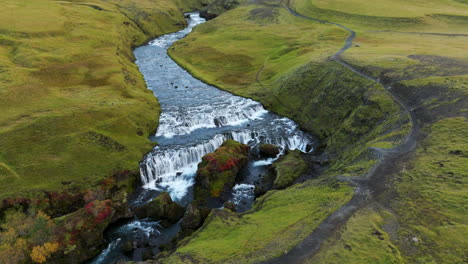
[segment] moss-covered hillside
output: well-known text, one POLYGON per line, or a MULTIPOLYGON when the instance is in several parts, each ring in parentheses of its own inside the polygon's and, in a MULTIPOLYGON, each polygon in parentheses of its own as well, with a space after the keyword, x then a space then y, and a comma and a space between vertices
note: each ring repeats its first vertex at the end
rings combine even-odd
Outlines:
POLYGON ((143 43, 152 37, 181 29, 186 23, 182 12, 201 8, 200 1, 193 0, 168 0, 160 1, 142 0, 102 1, 98 0, 84 1, 76 0, 64 1, 42 0, 2 0, 0 14, 0 198, 15 196, 27 196, 37 190, 62 190, 64 186, 87 187, 113 172, 128 169, 136 172, 141 156, 154 145, 147 138, 156 128, 160 109, 156 100, 150 91, 146 89, 144 82, 133 60, 132 48, 143 43))
POLYGON ((253 263, 286 254, 312 232, 325 217, 349 200, 353 192, 339 192, 341 198, 336 198, 337 190, 328 188, 336 179, 363 179, 380 160, 376 155, 403 143, 411 131, 417 137, 408 139, 416 144, 414 151, 400 155, 370 182, 367 203, 353 214, 351 218, 322 238, 319 250, 295 257, 305 263, 462 263, 466 261, 467 231, 467 160, 468 147, 466 129, 468 54, 465 48, 467 40, 468 7, 465 2, 448 0, 414 1, 325 1, 295 0, 290 2, 274 1, 249 1, 196 28, 195 32, 176 44, 170 51, 171 56, 196 76, 223 89, 258 100, 271 110, 294 119, 304 128, 321 138, 329 167, 319 178, 282 190, 270 192, 258 200, 252 210, 243 214, 217 213, 207 220, 203 228, 182 242, 170 257, 162 259, 163 263, 253 263), (343 45, 349 33, 339 26, 292 15, 287 6, 305 16, 342 25, 355 31, 357 35, 350 48, 339 57, 356 70, 380 81, 385 87, 359 74, 331 58, 343 45), (288 201, 283 212, 277 201, 288 201), (409 119, 408 110, 413 113, 413 123, 409 119), (334 206, 326 202, 329 198, 334 200, 334 206))

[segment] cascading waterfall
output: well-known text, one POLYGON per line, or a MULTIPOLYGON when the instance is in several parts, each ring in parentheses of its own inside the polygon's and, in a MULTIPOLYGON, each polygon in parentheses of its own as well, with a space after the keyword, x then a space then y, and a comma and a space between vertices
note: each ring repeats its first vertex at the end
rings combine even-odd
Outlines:
POLYGON ((148 86, 158 98, 162 108, 159 127, 153 139, 160 144, 146 155, 140 165, 141 180, 145 188, 168 191, 173 199, 180 201, 186 195, 188 190, 194 183, 194 178, 198 164, 204 155, 214 151, 227 139, 231 139, 253 146, 263 143, 275 144, 282 149, 298 149, 305 152, 310 150, 312 139, 306 134, 299 130, 296 124, 290 119, 278 116, 264 109, 261 104, 250 99, 236 96, 206 84, 196 79, 167 56, 167 50, 174 42, 188 34, 195 25, 205 21, 196 14, 191 14, 188 27, 179 32, 162 36, 144 47, 138 48, 135 52, 138 64, 148 86))
POLYGON ((230 104, 203 105, 196 107, 187 107, 175 109, 173 111, 163 112, 160 117, 160 124, 156 136, 170 138, 179 135, 189 134, 197 129, 206 128, 213 128, 225 126, 235 126, 240 125, 249 121, 257 119, 267 112, 260 103, 250 100, 232 100, 230 104))
POLYGON ((257 125, 263 125, 263 127, 256 127, 249 129, 244 129, 237 131, 231 131, 216 135, 209 140, 198 142, 193 145, 170 145, 158 146, 144 158, 141 164, 141 179, 146 188, 164 189, 170 191, 172 196, 180 200, 185 194, 188 188, 193 184, 194 176, 198 163, 201 162, 203 156, 218 149, 226 139, 230 139, 253 146, 263 143, 271 144, 279 146, 282 150, 287 149, 298 149, 304 152, 310 151, 311 139, 297 128, 293 121, 285 118, 273 120, 276 122, 266 123, 261 122, 257 125))
MULTIPOLYGON (((133 202, 140 204, 153 198, 151 189, 168 191, 173 199, 180 202, 184 202, 189 189, 194 183, 197 165, 207 153, 214 152, 227 138, 255 147, 260 144, 265 143, 277 145, 283 151, 287 149, 298 149, 304 152, 310 151, 313 138, 302 132, 292 120, 278 116, 264 109, 261 104, 252 100, 236 96, 208 85, 194 78, 186 71, 177 65, 167 54, 167 49, 176 41, 184 37, 197 25, 205 21, 197 14, 191 12, 188 27, 181 31, 159 37, 148 44, 135 50, 138 66, 148 86, 158 98, 162 109, 159 128, 152 139, 158 142, 158 146, 145 156, 140 165, 141 179, 147 191, 142 192, 142 198, 135 198, 133 202)), ((168 228, 163 228, 153 219, 136 219, 113 229, 108 236, 112 242, 91 264, 115 263, 119 260, 140 261, 143 250, 150 250, 156 254, 157 247, 171 241, 181 227, 177 224, 168 228), (123 251, 123 246, 129 242, 138 244, 131 257, 123 251)), ((276 158, 248 162, 245 180, 233 187, 231 200, 240 212, 248 210, 255 198, 253 183, 265 166, 272 163, 276 158)))

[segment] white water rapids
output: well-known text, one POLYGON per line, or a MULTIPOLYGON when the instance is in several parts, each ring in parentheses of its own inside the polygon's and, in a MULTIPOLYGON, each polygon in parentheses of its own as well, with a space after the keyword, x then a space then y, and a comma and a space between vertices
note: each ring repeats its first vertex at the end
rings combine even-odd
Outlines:
MULTIPOLYGON (((268 143, 276 145, 283 149, 299 149, 304 152, 310 151, 313 138, 302 132, 292 120, 274 114, 264 109, 260 103, 225 92, 197 80, 173 61, 167 54, 167 49, 176 41, 182 38, 197 25, 205 21, 196 13, 191 13, 188 27, 181 31, 159 37, 148 45, 137 48, 134 53, 139 67, 148 86, 159 100, 162 110, 159 127, 153 138, 159 144, 140 162, 141 180, 147 190, 142 192, 143 196, 131 201, 141 205, 155 197, 154 191, 168 191, 173 199, 182 203, 190 199, 187 194, 194 183, 197 166, 204 155, 214 151, 228 138, 252 146, 253 152, 260 143, 268 143)), ((158 246, 169 243, 178 233, 180 225, 176 224, 168 228, 162 228, 156 219, 132 219, 134 220, 114 226, 107 234, 108 246, 102 253, 89 263, 96 264, 116 263, 120 261, 141 261, 144 253, 150 251, 154 254, 159 253, 158 246), (137 245, 130 254, 123 249, 129 246, 137 245)), ((233 187, 231 201, 235 204, 238 211, 248 210, 255 199, 254 184, 266 166, 272 163, 276 158, 250 161, 242 173, 243 180, 233 187)))
MULTIPOLYGON (((254 147, 262 143, 267 143, 276 145, 283 149, 298 149, 304 152, 310 150, 312 138, 298 129, 297 125, 291 120, 274 114, 264 109, 260 103, 219 90, 196 79, 174 62, 167 54, 167 50, 176 41, 182 38, 191 31, 193 27, 205 21, 193 12, 188 22, 189 26, 181 31, 159 37, 146 46, 136 49, 137 63, 143 75, 148 86, 158 98, 162 108, 162 113, 160 117, 160 124, 154 138, 159 144, 148 154, 144 158, 140 165, 141 180, 145 188, 168 191, 172 198, 179 201, 185 197, 189 188, 194 184, 194 178, 198 164, 204 155, 214 151, 227 139, 233 139, 237 141, 254 147)), ((264 165, 270 161, 256 163, 264 165)))

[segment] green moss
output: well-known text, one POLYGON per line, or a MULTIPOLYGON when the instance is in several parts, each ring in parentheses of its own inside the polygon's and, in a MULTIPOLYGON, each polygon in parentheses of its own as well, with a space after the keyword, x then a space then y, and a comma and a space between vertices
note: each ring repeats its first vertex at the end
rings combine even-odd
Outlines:
POLYGON ((276 174, 276 178, 274 182, 274 188, 284 188, 290 186, 308 167, 304 161, 301 156, 301 153, 298 149, 293 151, 289 151, 285 156, 281 157, 278 161, 273 164, 273 168, 275 169, 276 174))
POLYGON ((239 171, 247 162, 250 147, 247 145, 239 143, 233 140, 226 140, 215 152, 206 154, 198 165, 196 180, 194 189, 195 189, 194 199, 201 204, 205 204, 210 197, 220 198, 223 193, 229 193, 235 184, 236 177, 239 171))

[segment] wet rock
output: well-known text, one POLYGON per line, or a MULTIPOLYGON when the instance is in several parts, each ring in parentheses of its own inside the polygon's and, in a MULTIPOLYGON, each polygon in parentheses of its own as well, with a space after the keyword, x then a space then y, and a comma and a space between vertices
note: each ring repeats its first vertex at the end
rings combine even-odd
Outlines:
POLYGON ((144 249, 141 254, 142 261, 153 260, 154 258, 153 252, 149 249, 144 249))
POLYGON ((241 168, 247 164, 250 146, 231 140, 227 140, 215 152, 205 155, 198 167, 195 184, 195 192, 194 197, 198 205, 206 205, 209 199, 217 199, 222 203, 228 200, 231 191, 235 184, 236 177, 241 168))
POLYGON ((132 252, 134 248, 133 246, 133 242, 129 240, 127 241, 125 241, 122 246, 122 251, 127 254, 132 252))
POLYGON ((207 10, 204 10, 200 11, 200 17, 205 18, 203 19, 210 20, 215 18, 219 15, 216 14, 213 14, 211 13, 207 10))
POLYGON ((315 152, 315 153, 319 154, 324 152, 326 150, 327 146, 327 144, 320 144, 320 145, 316 147, 315 152))
POLYGON ((261 157, 270 158, 275 158, 280 152, 279 148, 277 146, 270 144, 261 144, 259 148, 259 152, 261 157))
POLYGON ((182 232, 185 235, 189 235, 195 231, 202 226, 205 220, 211 211, 212 210, 206 207, 198 207, 195 203, 191 203, 186 209, 185 213, 181 222, 181 226, 182 232))
POLYGON ((265 174, 259 181, 255 183, 255 187, 254 191, 255 197, 258 197, 264 195, 267 191, 272 189, 276 178, 276 174, 273 168, 270 168, 265 174))
POLYGON ((145 218, 147 217, 161 220, 161 226, 168 227, 177 222, 184 214, 184 208, 172 200, 170 196, 167 192, 163 192, 156 198, 147 204, 140 207, 134 208, 134 213, 140 218, 145 218))

